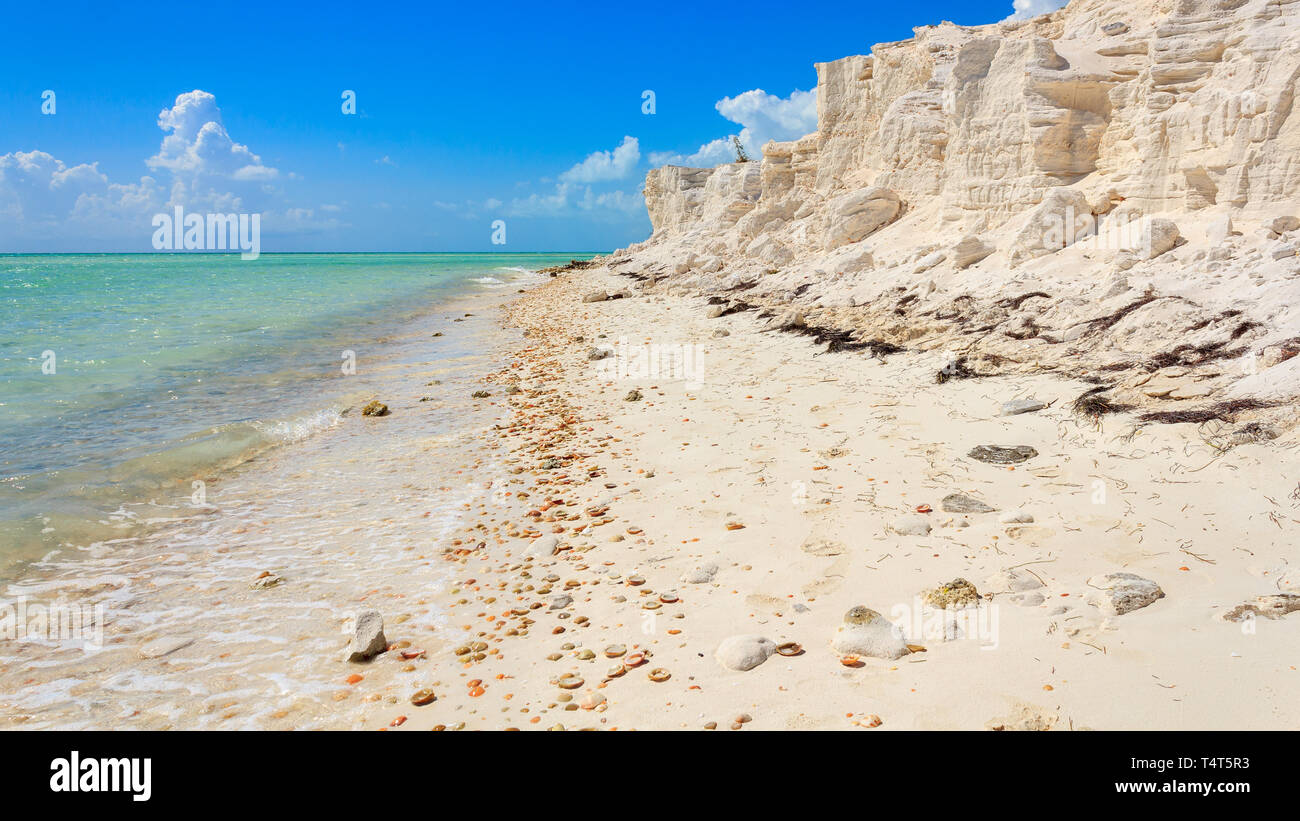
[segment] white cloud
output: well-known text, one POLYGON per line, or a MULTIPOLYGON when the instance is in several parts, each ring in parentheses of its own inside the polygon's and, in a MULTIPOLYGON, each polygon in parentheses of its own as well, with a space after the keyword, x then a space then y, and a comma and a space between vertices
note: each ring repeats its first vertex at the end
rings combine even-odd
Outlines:
POLYGON ((579 185, 568 182, 557 184, 551 194, 533 194, 526 198, 511 199, 507 212, 508 216, 555 217, 583 213, 595 215, 615 216, 621 214, 634 215, 644 213, 644 200, 640 192, 627 192, 620 190, 597 192, 589 185, 579 185))
MULTIPOLYGON (((191 211, 265 213, 270 228, 280 192, 270 184, 280 176, 246 146, 235 142, 226 131, 214 95, 197 89, 177 96, 173 105, 162 110, 156 123, 166 134, 155 154, 144 161, 153 172, 134 182, 114 183, 93 163, 70 164, 44 151, 15 151, 0 156, 0 248, 27 249, 46 242, 57 247, 102 247, 106 241, 117 247, 133 248, 146 247, 152 234, 151 217, 179 205, 191 211)), ((283 209, 278 223, 290 231, 331 228, 334 219, 307 209, 283 209)))
MULTIPOLYGON (((736 136, 752 159, 760 159, 762 146, 771 140, 785 141, 799 138, 817 130, 816 91, 794 90, 786 99, 758 89, 754 89, 732 97, 726 97, 716 103, 715 108, 723 117, 743 127, 736 136)), ((731 135, 707 142, 689 156, 671 152, 656 152, 649 155, 652 165, 674 164, 695 167, 709 167, 735 161, 735 152, 731 135)))
POLYGON ((1067 5, 1068 0, 1013 0, 1014 13, 1007 18, 1007 20, 1023 20, 1060 9, 1067 5))
POLYGON ((153 170, 166 169, 179 176, 214 176, 246 181, 274 179, 278 173, 276 169, 264 166, 260 158, 245 146, 234 142, 225 129, 214 95, 199 89, 176 96, 175 104, 159 113, 158 127, 171 133, 164 138, 157 154, 146 161, 153 170))
POLYGON ((625 136, 621 144, 611 151, 598 151, 591 154, 583 161, 560 175, 560 181, 565 182, 590 183, 623 179, 634 170, 640 159, 639 142, 635 137, 625 136))

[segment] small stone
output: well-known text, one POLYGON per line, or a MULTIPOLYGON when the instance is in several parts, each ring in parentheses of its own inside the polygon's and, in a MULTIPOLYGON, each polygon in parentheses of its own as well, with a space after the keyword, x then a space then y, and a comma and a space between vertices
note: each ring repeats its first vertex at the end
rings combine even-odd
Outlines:
POLYGON ((958 609, 978 604, 980 597, 974 585, 964 579, 958 578, 946 584, 924 592, 922 597, 928 604, 941 609, 958 609))
POLYGON ((384 416, 389 415, 390 411, 387 405, 376 400, 372 400, 363 407, 362 412, 362 416, 384 416))
POLYGON ((163 637, 152 640, 141 645, 138 649, 138 655, 145 659, 151 659, 163 657, 193 644, 195 640, 191 638, 177 637, 163 637))
POLYGON ((582 299, 582 303, 593 303, 606 301, 608 297, 604 290, 598 290, 587 293, 582 299))
POLYGON ((714 305, 709 307, 706 313, 706 317, 710 319, 718 318, 724 315, 725 309, 723 305, 714 305))
POLYGON ((573 601, 572 597, 566 594, 561 594, 553 597, 550 603, 549 610, 563 609, 571 605, 573 601))
POLYGON ((1090 586, 1100 591, 1090 595, 1088 601, 1111 615, 1121 615, 1151 604, 1166 595, 1155 582, 1132 573, 1120 572, 1095 576, 1087 581, 1090 586))
POLYGON ((1001 405, 1000 416, 1010 416, 1033 412, 1044 409, 1048 407, 1047 403, 1031 398, 1007 401, 1001 405))
POLYGON ((1129 25, 1121 21, 1117 21, 1102 26, 1102 32, 1110 36, 1115 36, 1129 32, 1129 25))
POLYGON ((1239 605, 1221 616, 1223 620, 1233 622, 1247 621, 1256 617, 1271 619, 1280 619, 1293 612, 1300 611, 1300 595, 1286 593, 1259 596, 1252 602, 1239 605))
POLYGON ((383 628, 383 620, 381 614, 375 610, 366 610, 357 615, 352 639, 347 658, 349 662, 358 662, 367 660, 387 649, 387 642, 383 628))
POLYGON ((987 587, 992 589, 995 593, 1004 591, 1015 592, 1024 592, 1036 590, 1043 587, 1043 583, 1029 573, 1019 569, 1007 568, 989 577, 985 582, 987 587))
POLYGON ((477 390, 472 393, 472 398, 481 399, 490 397, 490 393, 485 390, 477 390))
POLYGON ((722 338, 730 336, 729 330, 722 328, 718 328, 713 331, 712 336, 714 338, 722 338))
POLYGON ((926 515, 911 514, 900 517, 890 524, 889 528, 898 535, 913 536, 927 536, 931 531, 932 527, 926 515))
POLYGON ((607 347, 603 348, 599 347, 591 347, 588 352, 587 359, 590 361, 599 361, 613 356, 613 350, 607 347))
POLYGON ((699 584, 708 583, 712 581, 718 569, 717 564, 707 564, 700 567, 688 571, 682 575, 681 581, 690 584, 699 584))
POLYGON ((960 493, 955 493, 945 496, 941 501, 941 507, 943 511, 953 513, 983 513, 994 512, 996 509, 973 497, 960 493))
POLYGON ((638 389, 633 389, 625 395, 624 400, 630 402, 640 401, 643 397, 642 393, 638 389))
POLYGON ((284 582, 283 578, 265 571, 256 579, 250 583, 250 589, 259 590, 267 589, 278 586, 284 582))
POLYGON ((748 671, 760 665, 776 652, 777 645, 769 639, 756 635, 737 635, 725 639, 719 646, 715 654, 716 660, 725 668, 737 671, 748 671))
POLYGON ((1038 452, 1032 447, 1025 445, 1006 447, 994 445, 982 445, 974 448, 967 453, 968 457, 990 464, 1017 464, 1037 456, 1038 452))

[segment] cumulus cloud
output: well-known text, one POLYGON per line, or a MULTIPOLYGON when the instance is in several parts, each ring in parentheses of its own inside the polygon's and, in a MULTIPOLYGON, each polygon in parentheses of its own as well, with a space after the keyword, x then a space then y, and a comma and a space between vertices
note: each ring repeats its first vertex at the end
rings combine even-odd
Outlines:
POLYGON ((635 137, 625 136, 621 144, 611 151, 597 151, 559 176, 562 182, 591 183, 624 179, 635 169, 640 159, 639 142, 635 137))
POLYGON ((1060 9, 1067 5, 1068 0, 1013 0, 1014 13, 1007 18, 1007 20, 1023 20, 1060 9))
POLYGON ((215 96, 201 89, 178 95, 173 106, 162 111, 157 122, 162 130, 172 132, 164 138, 157 154, 146 161, 152 170, 166 169, 178 175, 227 177, 236 181, 269 180, 277 176, 278 170, 264 166, 261 159, 246 146, 233 141, 224 127, 215 96))
POLYGON ((309 209, 282 208, 275 219, 280 192, 270 185, 280 172, 264 164, 258 155, 229 136, 214 96, 200 89, 178 95, 173 105, 162 110, 156 123, 165 133, 157 152, 144 162, 153 173, 133 182, 112 182, 96 163, 69 164, 45 151, 17 151, 0 155, 0 247, 31 247, 32 240, 58 242, 82 248, 88 240, 113 241, 121 247, 136 247, 152 236, 151 217, 179 205, 190 211, 233 213, 252 211, 266 213, 269 227, 277 222, 286 230, 326 229, 337 224, 332 216, 309 209))
POLYGON ((594 152, 558 176, 558 183, 546 177, 539 181, 548 184, 554 182, 552 190, 546 193, 534 193, 526 197, 516 197, 505 203, 495 199, 486 201, 489 210, 501 209, 507 217, 555 217, 581 215, 598 219, 619 219, 644 214, 644 200, 639 191, 608 190, 613 184, 635 175, 641 159, 639 141, 635 137, 625 136, 620 144, 611 150, 594 152))
POLYGON ((689 156, 671 152, 656 152, 649 155, 652 165, 674 164, 695 167, 709 167, 735 161, 733 136, 738 138, 748 154, 755 159, 761 156, 762 146, 771 140, 785 141, 798 138, 817 130, 816 91, 795 90, 785 99, 757 88, 732 97, 726 97, 716 103, 715 108, 723 117, 743 127, 738 134, 725 136, 706 143, 689 156))

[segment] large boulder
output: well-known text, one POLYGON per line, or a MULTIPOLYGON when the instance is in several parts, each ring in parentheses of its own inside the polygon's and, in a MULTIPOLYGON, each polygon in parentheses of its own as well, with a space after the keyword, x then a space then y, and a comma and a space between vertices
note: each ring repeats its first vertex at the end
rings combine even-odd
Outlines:
POLYGON ((1095 223, 1090 203, 1083 192, 1070 188, 1053 188, 1046 193, 1038 206, 1033 209, 1025 219, 1013 242, 1009 260, 1014 264, 1058 251, 1095 233, 1095 223))
POLYGON ((829 250, 851 243, 858 242, 896 219, 901 212, 902 204, 897 194, 891 190, 879 187, 864 189, 840 196, 828 203, 829 216, 825 231, 825 249, 829 250))
POLYGON ((1144 259, 1153 259, 1174 248, 1180 239, 1180 233, 1176 224, 1171 220, 1159 218, 1146 218, 1142 226, 1140 254, 1144 259))

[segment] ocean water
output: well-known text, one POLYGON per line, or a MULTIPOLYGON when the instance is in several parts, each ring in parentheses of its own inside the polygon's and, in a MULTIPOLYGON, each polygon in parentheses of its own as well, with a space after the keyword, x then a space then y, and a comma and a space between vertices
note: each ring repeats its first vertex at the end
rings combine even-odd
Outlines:
POLYGON ((267 254, 248 262, 235 255, 0 255, 0 578, 9 577, 35 558, 124 536, 143 523, 171 517, 178 507, 203 505, 209 482, 270 449, 311 438, 376 396, 389 370, 403 362, 465 356, 463 335, 431 336, 450 319, 438 313, 445 305, 472 293, 505 289, 538 268, 568 261, 574 254, 267 254))

